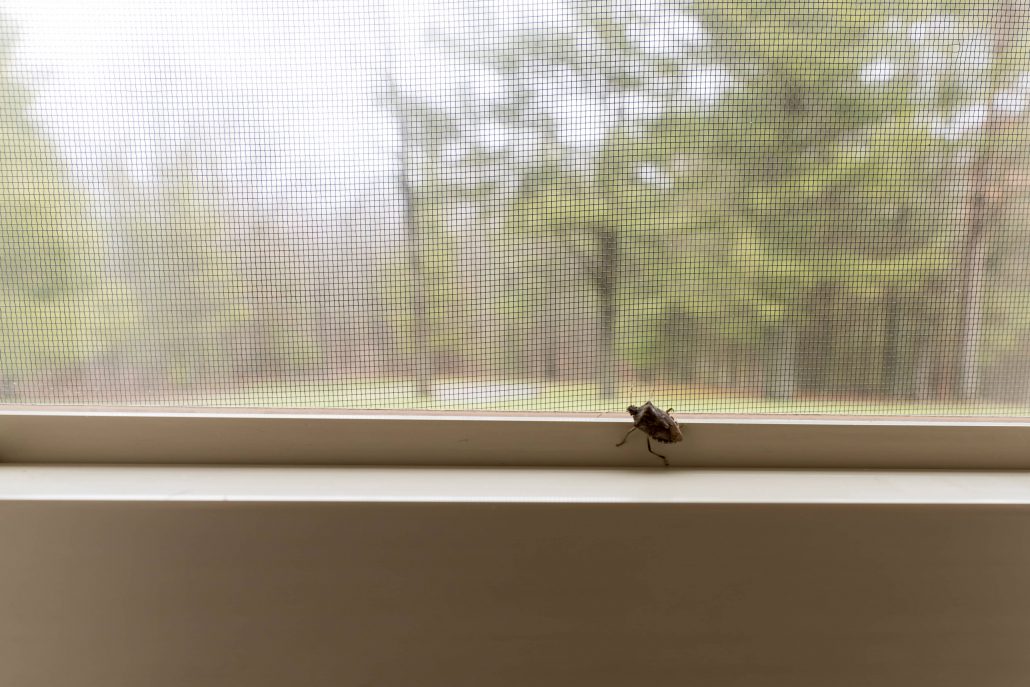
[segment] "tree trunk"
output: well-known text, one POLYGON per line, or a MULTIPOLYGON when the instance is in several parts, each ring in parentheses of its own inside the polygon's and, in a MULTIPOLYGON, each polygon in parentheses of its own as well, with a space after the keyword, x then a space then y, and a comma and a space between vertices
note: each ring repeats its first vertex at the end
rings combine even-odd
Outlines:
MULTIPOLYGON (((988 99, 986 123, 969 172, 966 206, 966 230, 961 249, 959 273, 960 285, 960 318, 955 380, 959 397, 964 400, 973 400, 979 395, 980 377, 979 362, 981 343, 986 257, 990 231, 997 218, 1002 192, 999 182, 998 161, 995 154, 995 139, 1001 125, 996 105, 988 99)), ((1015 24, 1015 3, 1011 0, 1001 0, 991 23, 992 59, 997 73, 997 63, 1003 59, 1008 49, 1015 24)), ((996 93, 1000 85, 996 81, 990 84, 989 94, 996 93)))
POLYGON ((695 338, 699 329, 698 323, 682 310, 678 309, 667 309, 664 314, 661 335, 662 344, 661 365, 663 374, 676 383, 685 384, 694 382, 697 365, 697 346, 695 338))
POLYGON ((617 233, 608 226, 597 229, 597 237, 599 245, 599 258, 595 275, 595 284, 599 301, 598 335, 599 343, 599 392, 602 398, 608 399, 616 397, 617 387, 615 356, 615 340, 616 302, 619 250, 617 233))
POLYGON ((932 371, 931 348, 931 336, 922 329, 924 325, 920 324, 920 330, 915 346, 915 367, 913 375, 913 397, 919 401, 927 401, 931 399, 931 381, 932 371))
MULTIPOLYGON (((988 220, 987 200, 983 186, 982 172, 973 171, 971 182, 971 197, 968 202, 966 235, 963 243, 960 267, 960 295, 961 301, 958 344, 956 384, 959 397, 964 400, 975 399, 979 390, 979 353, 981 337, 984 272, 986 252, 986 236, 988 220)), ((979 161, 974 167, 981 166, 979 161)))
POLYGON ((549 382, 556 382, 560 375, 560 363, 561 339, 559 331, 560 319, 556 316, 560 305, 549 301, 546 306, 548 310, 542 334, 543 342, 541 350, 541 371, 544 378, 549 382))
POLYGON ((549 382, 556 382, 561 374, 561 354, 563 342, 563 329, 567 329, 563 316, 563 308, 568 298, 568 285, 564 279, 563 267, 570 258, 556 235, 548 235, 545 243, 537 247, 541 254, 558 257, 547 261, 540 272, 535 272, 532 277, 537 283, 545 285, 539 307, 537 336, 539 340, 539 348, 536 348, 539 361, 534 361, 533 368, 549 382))
POLYGON ((802 388, 819 392, 827 392, 839 389, 845 382, 835 358, 836 338, 837 333, 835 321, 836 315, 837 287, 831 280, 823 280, 815 287, 807 311, 811 324, 805 327, 807 336, 804 341, 807 362, 806 369, 800 373, 802 388))
MULTIPOLYGON (((901 348, 902 327, 901 300, 897 286, 888 283, 884 297, 884 341, 881 364, 881 393, 893 398, 901 396, 903 387, 902 379, 901 348)), ((897 215, 891 227, 891 240, 894 245, 898 245, 905 233, 911 214, 910 209, 906 204, 897 215)))
POLYGON ((268 259, 272 254, 265 221, 260 220, 254 223, 251 236, 252 246, 259 259, 251 262, 250 267, 251 288, 250 293, 250 310, 252 317, 250 324, 250 355, 245 364, 247 372, 256 379, 264 379, 270 374, 275 365, 276 349, 274 334, 272 330, 273 306, 277 295, 271 281, 268 259))
MULTIPOLYGON (((370 320, 372 335, 371 345, 373 353, 373 362, 375 373, 380 377, 390 377, 397 374, 399 353, 394 331, 385 317, 379 316, 373 316, 370 320)), ((378 289, 372 292, 372 313, 386 313, 388 309, 378 289)))
POLYGON ((771 360, 768 366, 765 384, 765 393, 768 398, 779 400, 790 400, 795 396, 797 384, 797 328, 793 318, 788 318, 779 325, 775 332, 770 352, 771 360))
POLYGON ((887 396, 893 398, 899 396, 901 391, 900 359, 900 332, 901 328, 900 307, 900 300, 896 290, 893 286, 889 286, 884 301, 885 320, 884 325, 884 340, 881 365, 882 373, 881 391, 887 396))
POLYGON ((411 132, 407 116, 400 111, 401 144, 398 165, 398 185, 401 192, 409 272, 411 277, 410 314, 412 357, 417 394, 422 399, 430 398, 432 392, 433 368, 425 277, 423 262, 421 234, 419 230, 415 195, 410 176, 409 164, 411 149, 411 132))

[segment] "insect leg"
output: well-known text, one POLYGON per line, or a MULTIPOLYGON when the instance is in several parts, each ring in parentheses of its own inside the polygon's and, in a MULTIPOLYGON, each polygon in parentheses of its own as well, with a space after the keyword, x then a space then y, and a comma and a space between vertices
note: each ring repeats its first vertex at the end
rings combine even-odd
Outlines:
POLYGON ((667 413, 672 413, 674 409, 672 408, 670 408, 665 411, 667 413))
POLYGON ((616 447, 619 447, 625 444, 630 434, 639 428, 635 426, 631 428, 620 442, 616 444, 616 447))
POLYGON ((665 456, 659 454, 653 450, 650 437, 648 437, 647 442, 649 452, 658 457, 661 458, 665 467, 669 467, 669 464, 665 456))

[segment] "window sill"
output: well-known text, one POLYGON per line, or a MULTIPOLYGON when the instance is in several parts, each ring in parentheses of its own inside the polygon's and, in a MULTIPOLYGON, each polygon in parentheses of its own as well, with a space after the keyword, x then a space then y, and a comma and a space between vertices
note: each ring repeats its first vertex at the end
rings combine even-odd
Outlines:
POLYGON ((867 504, 1030 505, 1030 472, 744 470, 441 468, 377 468, 38 466, 0 465, 0 501, 95 501, 443 503, 740 504, 867 504))
MULTIPOLYGON (((364 413, 237 411, 205 409, 182 410, 31 408, 0 406, 0 463, 28 465, 229 465, 386 467, 648 468, 659 464, 637 432, 622 449, 616 446, 632 426, 625 414, 569 415, 364 413)), ((1030 421, 915 418, 714 416, 677 415, 685 434, 683 442, 659 447, 674 467, 714 469, 861 469, 1030 470, 1030 421)))

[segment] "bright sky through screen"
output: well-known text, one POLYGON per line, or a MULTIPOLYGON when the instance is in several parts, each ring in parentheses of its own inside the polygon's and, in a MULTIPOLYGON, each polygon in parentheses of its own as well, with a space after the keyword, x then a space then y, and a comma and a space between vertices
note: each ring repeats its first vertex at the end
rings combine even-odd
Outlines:
MULTIPOLYGON (((144 179, 168 150, 163 147, 199 129, 242 131, 235 141, 233 178, 293 178, 292 188, 343 189, 367 184, 390 173, 396 138, 395 122, 377 105, 374 81, 388 62, 400 84, 432 103, 443 106, 470 92, 483 99, 505 90, 499 75, 460 59, 460 49, 473 35, 489 41, 503 32, 569 21, 568 10, 554 1, 457 3, 434 0, 357 0, 286 3, 233 0, 197 0, 141 2, 134 0, 4 0, 0 7, 13 22, 17 36, 16 69, 30 78, 39 119, 84 176, 94 176, 98 166, 116 161, 144 179), (449 37, 458 37, 458 53, 444 47, 449 37)), ((643 118, 657 113, 659 105, 638 93, 614 102, 569 85, 574 81, 553 70, 539 78, 553 80, 551 108, 563 129, 559 134, 566 144, 591 149, 618 117, 643 118)), ((633 37, 649 52, 666 54, 704 42, 703 30, 694 18, 676 13, 679 20, 663 22, 643 15, 633 37)), ((698 71, 684 92, 701 103, 713 101, 729 84, 728 74, 716 65, 698 71)), ((531 144, 525 133, 492 124, 480 131, 480 142, 493 147, 531 144)))

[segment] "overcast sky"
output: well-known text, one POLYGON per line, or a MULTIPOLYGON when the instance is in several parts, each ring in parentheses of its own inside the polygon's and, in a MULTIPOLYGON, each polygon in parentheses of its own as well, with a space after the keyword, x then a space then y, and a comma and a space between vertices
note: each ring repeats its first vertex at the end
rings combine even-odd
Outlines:
POLYGON ((434 49, 428 27, 454 31, 487 25, 514 27, 556 17, 556 2, 448 2, 421 0, 0 0, 0 6, 14 21, 19 38, 14 69, 36 92, 36 113, 76 167, 94 167, 113 154, 134 163, 135 173, 145 176, 155 158, 167 154, 168 145, 197 123, 236 130, 232 154, 245 174, 287 177, 295 184, 329 186, 381 174, 389 162, 396 128, 375 105, 371 83, 388 54, 400 80, 441 101, 469 85, 492 89, 490 75, 440 56, 434 49))
MULTIPOLYGON (((200 126, 217 132, 225 147, 231 177, 279 198, 294 194, 302 204, 340 196, 339 189, 383 179, 394 162, 396 126, 375 103, 373 81, 388 60, 401 83, 441 105, 470 89, 487 98, 504 92, 500 77, 442 50, 436 36, 491 36, 535 25, 568 23, 570 17, 561 0, 0 0, 0 9, 14 21, 19 37, 14 70, 36 93, 36 115, 84 180, 94 179, 112 158, 129 164, 130 172, 144 179, 183 137, 200 126)), ((618 103, 598 97, 574 76, 552 67, 536 75, 567 145, 590 149, 618 117, 653 117, 662 107, 654 92, 626 94, 618 103)), ((626 5, 636 12, 629 36, 648 54, 678 55, 703 44, 707 36, 697 19, 656 1, 634 0, 626 5)), ((716 63, 698 66, 674 86, 685 101, 712 102, 731 85, 728 73, 716 63)), ((957 135, 977 127, 987 109, 984 103, 972 102, 941 120, 942 135, 957 135)), ((486 145, 532 146, 529 134, 494 125, 479 132, 486 145)), ((901 72, 895 63, 887 58, 870 64, 861 77, 871 83, 887 82, 901 72)), ((1022 109, 1025 90, 1008 99, 1022 109)), ((590 35, 583 33, 580 47, 590 50, 590 35)), ((915 43, 931 39, 914 35, 915 43)))
MULTIPOLYGON (((441 105, 470 89, 487 98, 504 92, 499 76, 441 51, 438 36, 491 36, 535 26, 569 22, 568 6, 553 0, 0 0, 20 31, 16 68, 37 94, 37 115, 86 178, 96 177, 95 168, 112 156, 129 162, 137 176, 145 177, 168 152, 168 146, 198 124, 235 131, 230 158, 238 166, 237 179, 250 175, 267 188, 274 177, 298 187, 338 187, 382 175, 391 166, 397 128, 375 104, 371 82, 388 60, 401 83, 441 105)), ((575 86, 577 79, 552 68, 540 74, 566 144, 588 148, 597 145, 616 116, 644 117, 656 115, 661 105, 645 95, 634 93, 616 104, 575 86)), ((631 2, 641 13, 633 37, 650 53, 675 53, 703 42, 704 34, 696 19, 670 10, 660 2, 631 2)), ((728 86, 727 73, 715 66, 698 70, 682 92, 701 101, 713 99, 728 86)), ((532 146, 527 133, 493 126, 479 132, 483 143, 496 146, 532 146)))

